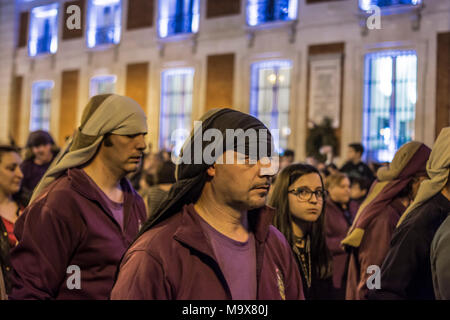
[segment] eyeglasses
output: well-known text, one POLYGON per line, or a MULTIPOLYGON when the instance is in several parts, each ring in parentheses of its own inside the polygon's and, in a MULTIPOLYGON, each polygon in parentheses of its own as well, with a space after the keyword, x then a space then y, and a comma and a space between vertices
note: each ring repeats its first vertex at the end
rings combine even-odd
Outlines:
POLYGON ((312 198, 313 193, 318 201, 322 201, 327 197, 328 193, 326 190, 320 190, 312 191, 308 188, 303 188, 301 187, 296 189, 290 190, 288 190, 288 193, 291 193, 296 196, 299 200, 304 201, 310 201, 312 198))

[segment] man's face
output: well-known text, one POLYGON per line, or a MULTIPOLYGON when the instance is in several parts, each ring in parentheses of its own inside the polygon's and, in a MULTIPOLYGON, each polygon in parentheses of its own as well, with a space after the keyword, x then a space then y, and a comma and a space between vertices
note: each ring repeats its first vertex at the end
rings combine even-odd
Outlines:
POLYGON ((234 155, 235 160, 232 165, 223 160, 223 164, 216 164, 208 169, 209 175, 213 177, 211 183, 213 191, 217 197, 222 203, 241 210, 249 210, 261 207, 265 205, 270 186, 272 176, 277 172, 268 168, 272 168, 270 163, 263 164, 260 159, 256 164, 250 164, 248 158, 246 158, 246 164, 237 164, 237 152, 233 151, 226 151, 223 156, 226 160, 227 154, 231 153, 231 159, 234 155))
POLYGON ((347 153, 347 159, 348 161, 352 161, 354 162, 359 161, 360 157, 361 157, 360 153, 355 151, 352 147, 349 147, 347 153))
POLYGON ((113 134, 109 136, 108 141, 103 142, 98 156, 111 168, 115 171, 117 171, 125 175, 129 173, 134 172, 140 167, 140 162, 142 161, 143 151, 145 150, 146 146, 144 134, 128 135, 117 135, 113 134))
POLYGON ((52 145, 50 144, 42 144, 44 145, 35 146, 31 147, 31 150, 35 157, 36 162, 42 163, 43 164, 47 163, 51 161, 53 157, 52 150, 51 152, 52 145))

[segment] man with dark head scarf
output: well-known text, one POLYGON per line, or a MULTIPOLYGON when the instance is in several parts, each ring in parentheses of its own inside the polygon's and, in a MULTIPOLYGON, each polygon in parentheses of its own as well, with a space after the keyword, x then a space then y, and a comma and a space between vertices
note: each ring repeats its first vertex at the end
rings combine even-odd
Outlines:
POLYGON ((49 167, 59 150, 50 134, 48 132, 41 130, 36 130, 38 131, 31 132, 28 138, 26 146, 27 150, 24 161, 22 162, 21 167, 24 177, 22 182, 21 193, 21 199, 24 205, 28 204, 31 196, 34 189, 49 167))
POLYGON ((146 219, 145 204, 126 179, 126 175, 137 170, 143 152, 146 146, 144 136, 148 130, 144 111, 134 100, 123 96, 107 94, 92 97, 83 113, 81 124, 73 139, 54 161, 36 188, 29 205, 16 223, 15 234, 18 240, 18 244, 11 253, 11 263, 13 268, 12 279, 13 286, 9 299, 107 299, 112 288, 116 269, 121 257, 137 234, 141 224, 146 219))
POLYGON ((184 143, 176 172, 177 181, 172 188, 168 198, 158 209, 154 219, 148 221, 142 229, 138 238, 123 257, 117 280, 111 295, 113 299, 303 299, 301 279, 289 246, 282 234, 271 225, 273 210, 265 205, 271 178, 278 168, 276 163, 269 162, 272 151, 272 137, 266 127, 256 118, 235 110, 225 108, 211 111, 205 114, 200 125, 196 122, 191 137, 184 143))

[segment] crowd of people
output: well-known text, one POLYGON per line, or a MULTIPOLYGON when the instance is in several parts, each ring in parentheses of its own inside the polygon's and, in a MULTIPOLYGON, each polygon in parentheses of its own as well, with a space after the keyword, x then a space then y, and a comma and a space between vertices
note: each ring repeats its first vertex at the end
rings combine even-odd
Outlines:
POLYGON ((0 299, 29 299, 282 299, 311 300, 450 299, 450 178, 450 128, 443 129, 431 149, 421 142, 412 141, 400 146, 391 163, 366 165, 362 160, 364 149, 360 143, 349 144, 345 165, 339 168, 334 163, 296 162, 294 150, 285 150, 277 160, 271 135, 256 134, 256 142, 245 138, 245 130, 268 131, 263 123, 250 115, 228 108, 210 110, 201 118, 202 126, 194 129, 180 152, 191 160, 175 164, 169 151, 154 152, 146 145, 147 119, 141 107, 131 98, 114 94, 93 96, 84 110, 79 128, 61 149, 56 146, 50 134, 44 131, 31 132, 24 151, 11 144, 0 145, 0 299), (197 141, 196 137, 210 130, 221 133, 225 140, 197 141), (196 152, 204 152, 214 149, 214 162, 198 161, 196 152), (267 154, 250 152, 254 143, 267 154), (225 132, 234 129, 238 136, 230 138, 225 132))

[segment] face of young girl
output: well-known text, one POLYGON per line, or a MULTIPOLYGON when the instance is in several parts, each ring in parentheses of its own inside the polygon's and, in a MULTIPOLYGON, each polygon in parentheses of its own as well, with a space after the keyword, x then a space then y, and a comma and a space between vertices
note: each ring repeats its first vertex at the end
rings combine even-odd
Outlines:
POLYGON ((311 194, 311 192, 319 191, 323 191, 323 189, 320 177, 317 173, 309 173, 298 178, 294 183, 289 186, 289 190, 301 190, 300 194, 296 195, 290 192, 288 196, 290 213, 297 218, 309 222, 315 222, 321 215, 324 199, 316 195, 318 194, 311 194))

